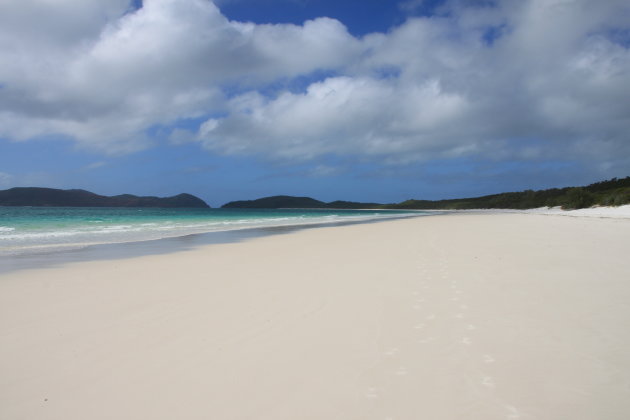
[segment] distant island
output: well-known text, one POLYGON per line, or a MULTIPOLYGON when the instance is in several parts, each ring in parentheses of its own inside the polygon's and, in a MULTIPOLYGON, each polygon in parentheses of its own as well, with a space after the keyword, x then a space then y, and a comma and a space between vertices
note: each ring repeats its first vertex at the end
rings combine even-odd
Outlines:
POLYGON ((56 207, 139 207, 174 208, 209 208, 210 206, 201 199, 193 195, 184 193, 169 197, 138 196, 127 194, 112 196, 103 196, 88 191, 77 189, 65 190, 48 188, 28 187, 17 187, 0 191, 0 206, 33 206, 56 207))
POLYGON ((299 197, 280 195, 251 200, 237 201, 230 202, 222 206, 222 208, 232 208, 267 209, 296 208, 323 209, 372 209, 382 207, 382 204, 374 203, 363 203, 344 201, 336 201, 329 203, 324 202, 308 197, 299 197))
POLYGON ((340 209, 399 209, 432 210, 483 209, 523 209, 560 206, 564 209, 573 209, 590 207, 594 205, 611 206, 630 204, 630 177, 619 179, 615 178, 581 187, 556 188, 536 191, 530 190, 519 192, 510 192, 470 198, 439 200, 417 200, 413 199, 393 204, 361 203, 344 201, 324 202, 308 197, 276 196, 261 198, 256 200, 234 201, 226 204, 221 208, 248 208, 252 209, 305 208, 340 209))
MULTIPOLYGON (((564 209, 588 208, 595 205, 608 206, 616 206, 630 204, 630 176, 621 179, 615 178, 581 187, 556 188, 543 190, 527 190, 519 192, 511 192, 468 198, 437 200, 422 200, 412 199, 397 203, 389 204, 342 201, 324 202, 312 198, 281 195, 252 200, 232 201, 221 207, 227 209, 362 209, 423 210, 494 209, 523 209, 560 206, 564 209)), ((128 194, 112 196, 103 196, 88 191, 77 189, 66 190, 34 187, 17 187, 6 190, 0 190, 0 206, 94 207, 151 207, 174 208, 211 208, 208 204, 198 197, 185 193, 170 197, 137 196, 128 194)))

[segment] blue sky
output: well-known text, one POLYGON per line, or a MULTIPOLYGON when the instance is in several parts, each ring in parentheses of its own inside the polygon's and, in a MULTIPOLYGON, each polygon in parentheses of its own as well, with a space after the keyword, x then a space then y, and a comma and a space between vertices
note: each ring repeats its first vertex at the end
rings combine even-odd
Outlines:
POLYGON ((630 7, 625 1, 547 0, 466 1, 458 0, 364 0, 360 1, 298 0, 115 0, 104 2, 96 0, 8 0, 0 3, 0 189, 23 185, 86 189, 102 194, 171 195, 185 191, 199 196, 215 207, 228 201, 280 194, 302 195, 324 200, 396 202, 410 198, 435 199, 584 184, 630 174, 630 7))

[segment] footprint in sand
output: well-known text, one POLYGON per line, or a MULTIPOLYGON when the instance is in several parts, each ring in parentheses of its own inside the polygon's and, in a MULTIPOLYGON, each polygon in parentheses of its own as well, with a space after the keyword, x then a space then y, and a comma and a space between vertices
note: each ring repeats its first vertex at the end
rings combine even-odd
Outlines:
POLYGON ((408 370, 404 367, 399 367, 395 372, 395 374, 399 376, 403 376, 408 374, 408 370))
POLYGON ((389 349, 385 352, 385 355, 391 357, 395 355, 399 352, 399 349, 394 347, 389 349))
POLYGON ((521 418, 521 416, 519 412, 515 407, 510 405, 506 405, 505 408, 507 409, 508 413, 506 418, 509 420, 515 420, 521 418))
POLYGON ((372 388, 368 388, 368 390, 365 395, 367 399, 368 398, 377 398, 378 396, 376 388, 370 387, 372 388))
POLYGON ((484 376, 482 379, 481 384, 485 386, 490 388, 494 388, 495 386, 495 384, 492 378, 488 376, 484 376))

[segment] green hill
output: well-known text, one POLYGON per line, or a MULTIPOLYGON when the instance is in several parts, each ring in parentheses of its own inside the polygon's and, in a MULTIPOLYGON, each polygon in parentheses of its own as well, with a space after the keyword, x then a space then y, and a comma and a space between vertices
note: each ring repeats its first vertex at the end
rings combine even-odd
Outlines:
POLYGON ((537 191, 529 190, 518 192, 510 192, 471 198, 454 199, 433 201, 429 200, 409 200, 396 204, 385 205, 384 208, 395 209, 511 209, 523 209, 560 206, 564 209, 573 209, 590 207, 594 205, 611 206, 630 204, 630 177, 620 179, 614 178, 610 180, 596 183, 583 187, 570 187, 558 189, 557 188, 537 191))
POLYGON ((236 201, 225 204, 222 208, 242 208, 263 209, 296 208, 349 209, 414 209, 418 210, 483 209, 523 209, 560 206, 565 209, 572 209, 589 207, 594 205, 615 206, 626 204, 630 204, 630 177, 620 179, 614 178, 610 180, 596 183, 583 187, 576 187, 556 188, 536 191, 530 190, 519 192, 509 192, 478 197, 442 200, 409 200, 394 204, 363 203, 344 201, 323 202, 309 197, 279 196, 266 197, 254 200, 236 201))
POLYGON ((240 208, 263 209, 294 208, 324 208, 326 203, 307 197, 279 196, 271 196, 253 200, 246 200, 229 202, 221 207, 224 208, 240 208))
POLYGON ((354 209, 377 208, 381 207, 381 204, 373 203, 361 203, 345 201, 335 201, 330 203, 326 203, 309 197, 303 197, 283 196, 276 196, 266 197, 254 200, 233 201, 222 206, 222 208, 239 208, 262 209, 296 208, 305 209, 354 209))
POLYGON ((202 200, 190 194, 180 194, 175 196, 162 198, 149 196, 143 197, 127 194, 109 197, 100 195, 84 190, 66 190, 32 187, 18 187, 0 191, 0 206, 35 206, 58 207, 152 207, 175 208, 206 208, 210 207, 202 200))

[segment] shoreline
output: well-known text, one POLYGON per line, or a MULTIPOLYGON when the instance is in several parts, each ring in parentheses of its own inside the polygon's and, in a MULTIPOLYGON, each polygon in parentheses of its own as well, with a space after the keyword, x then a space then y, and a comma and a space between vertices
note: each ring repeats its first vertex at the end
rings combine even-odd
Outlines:
POLYGON ((22 270, 47 268, 70 263, 104 260, 126 259, 150 255, 164 255, 173 253, 184 252, 203 246, 240 242, 255 238, 273 235, 285 234, 305 229, 314 229, 359 224, 370 224, 409 218, 432 216, 437 214, 420 214, 418 215, 404 215, 378 219, 346 220, 331 222, 319 222, 288 225, 246 227, 237 229, 221 230, 152 239, 123 242, 69 245, 65 250, 57 248, 50 251, 41 250, 15 255, 0 255, 0 275, 22 270))
POLYGON ((293 231, 291 235, 269 235, 245 241, 198 247, 182 252, 112 260, 88 261, 5 274, 0 280, 0 418, 62 420, 126 418, 207 418, 264 420, 375 419, 413 420, 418 418, 487 420, 520 419, 624 420, 630 410, 630 332, 626 326, 630 318, 630 263, 626 257, 630 239, 630 220, 560 217, 525 214, 456 214, 293 231))
POLYGON ((534 214, 550 216, 561 216, 595 218, 630 219, 630 205, 613 207, 596 207, 574 210, 563 210, 559 208, 513 209, 476 209, 454 210, 428 210, 398 209, 390 211, 417 213, 423 213, 423 215, 411 216, 389 217, 384 219, 339 221, 328 223, 319 222, 290 225, 255 227, 194 233, 189 233, 161 238, 107 243, 79 244, 68 244, 65 248, 60 245, 51 245, 52 250, 48 251, 44 247, 19 254, 0 255, 0 275, 10 272, 32 268, 45 268, 67 263, 109 259, 131 258, 146 255, 165 254, 189 250, 199 246, 237 242, 262 236, 286 233, 296 230, 326 227, 342 226, 348 224, 364 224, 383 222, 411 217, 465 214, 534 214))

